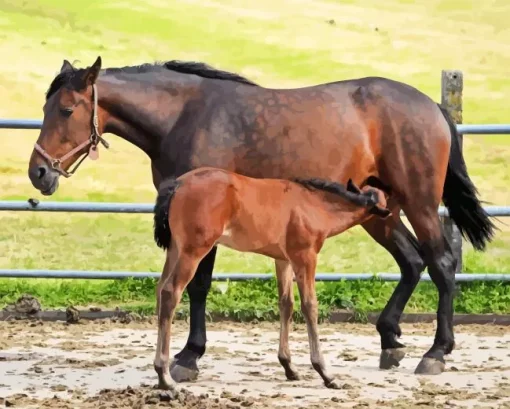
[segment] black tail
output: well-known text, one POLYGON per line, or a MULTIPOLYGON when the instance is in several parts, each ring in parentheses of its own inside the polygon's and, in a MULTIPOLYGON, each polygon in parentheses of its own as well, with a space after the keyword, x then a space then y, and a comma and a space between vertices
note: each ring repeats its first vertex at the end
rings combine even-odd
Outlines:
POLYGON ((154 209, 154 239, 158 247, 162 248, 166 250, 170 247, 172 236, 168 220, 169 214, 169 210, 172 199, 176 191, 179 186, 179 182, 175 179, 170 179, 163 182, 160 187, 154 209))
POLYGON ((458 133, 455 125, 447 111, 439 104, 437 105, 443 114, 450 128, 451 136, 451 143, 450 154, 442 198, 445 206, 448 210, 450 217, 454 221, 463 237, 468 239, 472 244, 476 250, 483 251, 486 247, 487 242, 491 241, 494 235, 495 227, 477 197, 478 192, 468 175, 466 165, 461 150, 458 133))
POLYGON ((308 188, 313 188, 335 194, 356 205, 364 207, 370 207, 378 205, 378 196, 376 192, 371 190, 362 193, 354 184, 350 179, 347 187, 335 182, 332 182, 321 179, 313 178, 315 179, 295 179, 294 181, 308 188))

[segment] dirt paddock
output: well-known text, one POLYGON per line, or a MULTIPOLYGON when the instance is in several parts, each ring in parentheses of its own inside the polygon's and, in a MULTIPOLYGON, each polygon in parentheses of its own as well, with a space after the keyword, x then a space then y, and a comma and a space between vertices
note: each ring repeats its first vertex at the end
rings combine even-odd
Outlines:
MULTIPOLYGON (((457 348, 447 361, 447 372, 435 377, 418 377, 412 373, 423 353, 432 341, 434 327, 430 324, 403 325, 403 341, 408 347, 408 353, 400 368, 388 371, 378 370, 379 339, 373 325, 345 324, 321 325, 322 347, 330 369, 343 386, 341 390, 327 390, 309 363, 307 338, 304 326, 294 325, 291 341, 293 359, 304 380, 289 383, 277 361, 278 323, 248 324, 218 323, 208 325, 208 351, 199 363, 201 372, 196 382, 177 385, 180 391, 177 399, 169 400, 167 395, 154 389, 156 378, 152 365, 156 338, 156 321, 122 324, 104 320, 76 324, 21 321, 0 322, 0 405, 18 408, 140 408, 174 407, 179 408, 299 408, 374 408, 389 407, 412 408, 455 408, 472 407, 510 408, 510 328, 491 325, 456 326, 457 348)), ((189 330, 186 323, 176 322, 172 354, 183 346, 189 330)))

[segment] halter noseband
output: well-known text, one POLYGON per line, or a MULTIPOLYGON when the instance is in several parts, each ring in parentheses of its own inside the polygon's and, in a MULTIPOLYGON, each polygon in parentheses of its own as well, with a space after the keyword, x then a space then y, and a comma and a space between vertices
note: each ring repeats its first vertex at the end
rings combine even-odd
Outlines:
POLYGON ((91 130, 91 135, 87 141, 83 142, 66 154, 59 158, 54 158, 50 155, 37 143, 34 146, 35 150, 48 161, 51 167, 63 176, 67 178, 71 177, 81 164, 89 155, 92 160, 96 160, 98 157, 98 152, 97 148, 100 141, 105 148, 109 148, 108 142, 101 137, 98 127, 98 96, 96 84, 93 84, 93 98, 94 102, 93 107, 93 112, 91 130), (86 154, 81 158, 71 171, 68 172, 61 168, 62 163, 74 155, 81 150, 90 145, 90 147, 86 154))

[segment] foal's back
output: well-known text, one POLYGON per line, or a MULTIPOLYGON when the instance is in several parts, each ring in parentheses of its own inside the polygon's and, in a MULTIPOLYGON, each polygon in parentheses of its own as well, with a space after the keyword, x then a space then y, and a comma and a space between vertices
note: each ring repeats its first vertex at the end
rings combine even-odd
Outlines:
MULTIPOLYGON (((326 238, 333 234, 337 234, 360 222, 362 216, 368 216, 368 205, 355 205, 344 197, 350 195, 358 198, 365 195, 360 193, 345 193, 346 188, 338 185, 342 193, 332 194, 325 191, 310 190, 301 184, 289 180, 252 178, 221 169, 208 167, 194 170, 178 178, 179 185, 178 192, 172 200, 169 221, 174 239, 179 249, 192 248, 199 252, 207 251, 217 243, 242 252, 253 252, 279 259, 287 259, 291 247, 319 249, 326 238)), ((326 181, 320 181, 319 188, 326 181)))
MULTIPOLYGON (((172 201, 169 218, 171 229, 176 240, 180 237, 206 247, 216 244, 221 244, 239 251, 258 253, 277 258, 284 257, 283 249, 291 220, 298 213, 308 213, 307 218, 317 219, 321 209, 316 208, 314 212, 299 211, 320 204, 320 199, 307 189, 296 183, 289 180, 252 178, 221 169, 206 167, 193 170, 178 178, 180 185, 177 193, 172 201)), ((291 232, 296 235, 301 232, 291 232)))

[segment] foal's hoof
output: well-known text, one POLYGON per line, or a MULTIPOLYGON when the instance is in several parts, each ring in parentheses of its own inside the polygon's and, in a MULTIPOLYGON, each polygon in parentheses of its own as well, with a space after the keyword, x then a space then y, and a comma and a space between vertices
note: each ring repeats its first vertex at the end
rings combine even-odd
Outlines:
POLYGON ((168 375, 169 374, 164 372, 163 368, 155 366, 154 364, 154 368, 158 376, 158 389, 164 390, 167 391, 167 394, 173 397, 175 397, 176 391, 175 386, 172 381, 168 376, 168 375))
POLYGON ((341 386, 336 382, 338 381, 333 380, 325 384, 325 386, 329 389, 337 389, 335 390, 341 389, 341 386))
POLYGON ((199 373, 198 369, 192 369, 181 366, 177 364, 173 364, 170 368, 170 374, 173 380, 178 383, 182 382, 186 382, 195 381, 198 377, 198 373, 199 373))
POLYGON ((432 358, 424 357, 420 362, 415 371, 415 374, 420 375, 437 375, 442 373, 445 369, 445 363, 436 359, 432 358))
POLYGON ((177 393, 177 391, 174 384, 165 380, 160 379, 158 383, 158 389, 165 391, 165 395, 167 395, 173 399, 174 399, 177 393))
POLYGON ((301 378, 298 372, 294 371, 286 371, 286 377, 288 381, 297 381, 301 380, 301 378))
POLYGON ((400 361, 405 357, 406 353, 404 348, 393 348, 391 349, 386 349, 381 351, 379 369, 390 369, 394 367, 400 367, 400 361))

